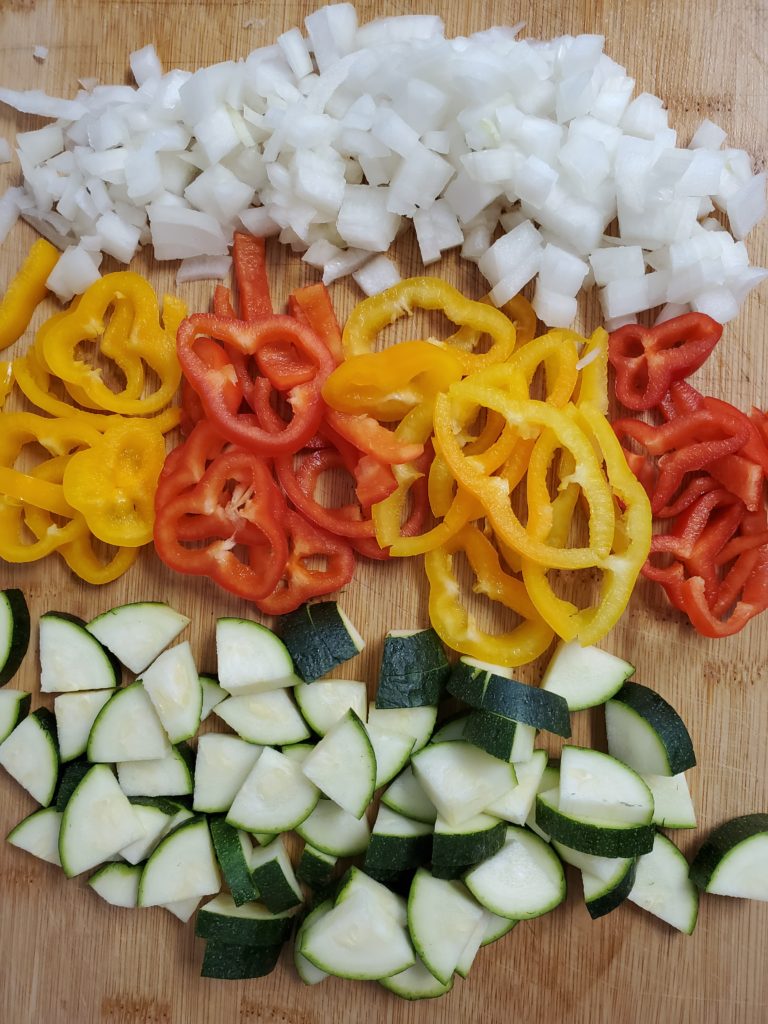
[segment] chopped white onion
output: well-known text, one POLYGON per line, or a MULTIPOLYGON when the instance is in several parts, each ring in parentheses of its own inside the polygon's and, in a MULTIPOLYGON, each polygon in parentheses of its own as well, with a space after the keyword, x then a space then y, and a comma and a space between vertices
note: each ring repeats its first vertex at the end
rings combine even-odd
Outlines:
POLYGON ((389 258, 382 254, 374 257, 353 273, 352 277, 362 290, 366 296, 377 294, 396 284, 401 280, 401 276, 396 266, 389 258))
POLYGON ((228 276, 231 269, 232 261, 231 256, 219 256, 215 257, 203 256, 186 258, 182 260, 177 271, 176 278, 177 283, 183 283, 204 280, 222 280, 228 276))
POLYGON ((81 294, 95 281, 100 277, 99 271, 92 252, 86 249, 81 245, 67 247, 63 252, 46 282, 47 287, 63 302, 67 302, 75 295, 81 294))
POLYGON ((564 36, 547 41, 517 39, 520 26, 494 28, 448 40, 436 15, 392 15, 358 27, 355 7, 344 2, 320 9, 247 57, 189 71, 164 71, 151 44, 129 55, 136 86, 104 85, 83 77, 76 99, 55 99, 40 91, 0 90, 0 100, 23 112, 60 119, 17 140, 24 187, 0 200, 0 235, 20 214, 62 249, 87 238, 70 262, 98 249, 128 260, 138 244, 153 243, 156 257, 191 259, 182 276, 222 267, 235 227, 281 238, 331 281, 353 272, 372 289, 394 271, 370 253, 384 252, 407 221, 412 219, 425 265, 454 245, 487 276, 494 302, 502 303, 538 274, 534 300, 540 316, 553 325, 571 322, 576 292, 597 283, 606 317, 613 323, 659 305, 712 309, 728 317, 767 273, 750 265, 742 240, 766 213, 765 174, 755 174, 749 154, 724 146, 725 132, 705 119, 686 149, 680 148, 661 99, 645 92, 633 99, 634 80, 603 52, 601 35, 564 36), (731 234, 710 215, 715 208, 727 214, 731 234), (619 236, 604 234, 617 219, 619 236))
POLYGON ((4 164, 10 162, 12 158, 12 153, 10 145, 5 138, 0 138, 0 164, 4 164))
POLYGON ((46 46, 40 45, 35 45, 33 49, 33 57, 37 60, 41 62, 45 61, 48 55, 49 50, 46 46))

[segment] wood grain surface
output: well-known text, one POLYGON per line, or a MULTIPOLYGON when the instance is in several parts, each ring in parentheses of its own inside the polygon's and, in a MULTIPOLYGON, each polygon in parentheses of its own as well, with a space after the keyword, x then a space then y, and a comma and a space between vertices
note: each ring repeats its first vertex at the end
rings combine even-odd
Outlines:
MULTIPOLYGON (((108 907, 79 880, 65 881, 60 871, 2 843, 0 850, 0 1024, 319 1024, 355 1022, 507 1022, 617 1022, 764 1022, 768 1020, 768 905, 713 897, 703 900, 696 934, 686 938, 629 904, 593 923, 582 905, 579 880, 570 870, 568 903, 542 919, 520 924, 506 939, 481 951, 470 976, 439 1002, 408 1004, 375 985, 330 980, 311 989, 298 982, 287 949, 278 970, 266 980, 240 983, 199 979, 203 943, 162 909, 127 911, 108 907)), ((439 11, 452 35, 526 18, 531 36, 592 32, 606 35, 606 51, 636 76, 638 88, 662 95, 684 143, 703 116, 711 116, 728 131, 731 144, 749 149, 765 167, 768 117, 768 7, 764 0, 561 0, 542 0, 528 9, 501 2, 438 0, 433 4, 365 0, 357 6, 362 20, 385 14, 439 11)), ((649 586, 640 584, 623 619, 603 644, 637 665, 637 679, 658 689, 682 714, 693 736, 700 764, 688 775, 700 822, 697 832, 674 834, 688 854, 712 826, 733 815, 768 809, 768 614, 737 637, 715 643, 698 638, 649 586)), ((314 5, 296 2, 185 2, 177 0, 0 0, 0 84, 72 96, 82 75, 113 83, 126 80, 128 52, 153 41, 165 66, 188 68, 243 55, 301 21, 314 5), (31 56, 36 43, 50 48, 43 65, 31 56)), ((35 624, 41 612, 54 608, 89 617, 127 599, 166 599, 193 618, 190 637, 201 667, 213 666, 213 620, 220 614, 248 614, 248 608, 204 581, 174 577, 145 549, 133 572, 101 590, 74 580, 55 557, 27 568, 0 563, 0 587, 19 585, 27 594, 35 624)), ((427 625, 426 590, 420 560, 391 565, 363 564, 343 596, 344 605, 370 642, 364 654, 338 675, 373 679, 385 629, 427 625)), ((699 380, 706 388, 746 408, 753 403, 768 407, 768 291, 764 286, 731 325, 699 380)), ((295 286, 315 279, 314 272, 273 245, 270 250, 272 280, 278 302, 295 286)), ((33 810, 32 800, 4 774, 0 779, 0 834, 33 810)), ((34 236, 20 224, 0 251, 0 285, 5 285, 34 236)), ((484 288, 475 268, 454 258, 432 268, 477 296, 484 288)), ((576 740, 601 742, 599 715, 576 715, 576 740)), ((40 122, 0 109, 0 135, 9 137, 40 122)), ((36 650, 31 650, 14 685, 38 692, 36 650)), ((763 226, 748 241, 753 263, 768 264, 768 232, 763 226)), ((202 283, 179 289, 193 308, 206 308, 212 287, 202 283)), ((158 288, 171 286, 175 270, 138 260, 158 288)), ((341 315, 359 298, 354 285, 339 283, 333 293, 341 315)), ((409 235, 396 252, 405 273, 419 269, 409 235)), ((19 179, 16 161, 0 168, 0 190, 19 179)), ((526 681, 539 680, 540 662, 519 672, 526 681)), ((53 310, 52 303, 36 315, 35 325, 53 310)), ((23 352, 29 333, 8 354, 23 352)))

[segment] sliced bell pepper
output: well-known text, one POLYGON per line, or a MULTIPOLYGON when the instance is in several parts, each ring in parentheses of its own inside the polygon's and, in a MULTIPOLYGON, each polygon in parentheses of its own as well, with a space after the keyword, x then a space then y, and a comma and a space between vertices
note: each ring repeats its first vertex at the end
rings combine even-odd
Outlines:
POLYGON ((533 561, 552 568, 586 568, 600 564, 609 554, 613 540, 615 520, 613 499, 591 441, 574 418, 565 411, 531 399, 519 400, 498 389, 475 384, 468 379, 451 387, 449 394, 437 396, 434 415, 435 435, 441 452, 459 483, 479 498, 494 529, 502 541, 533 561), (551 429, 561 445, 573 454, 577 467, 575 473, 589 507, 589 543, 587 547, 562 549, 530 535, 512 510, 508 481, 500 477, 490 476, 477 465, 476 457, 465 457, 455 435, 456 417, 451 406, 462 402, 497 410, 523 437, 537 434, 544 427, 551 429))
POLYGON ((63 475, 63 492, 68 503, 83 515, 93 535, 103 542, 120 547, 138 547, 153 540, 154 498, 158 478, 165 458, 165 447, 162 434, 147 420, 133 419, 111 425, 94 445, 72 455, 63 475))
POLYGON ((47 322, 40 334, 40 348, 47 370, 77 389, 82 399, 100 410, 138 416, 156 412, 169 404, 179 386, 180 374, 173 336, 161 326, 157 299, 151 286, 145 279, 130 271, 123 271, 100 278, 62 315, 47 322), (121 328, 127 324, 128 315, 120 311, 130 307, 131 327, 125 332, 107 328, 110 349, 126 379, 123 391, 114 391, 103 381, 101 371, 76 355, 80 342, 94 340, 104 335, 107 311, 116 301, 118 306, 112 317, 118 317, 121 328), (157 388, 147 396, 140 395, 144 384, 144 363, 154 372, 159 382, 157 388))
MULTIPOLYGON (((411 315, 413 308, 442 311, 454 324, 469 327, 480 335, 488 334, 492 341, 491 347, 482 357, 482 365, 504 360, 513 352, 516 341, 515 325, 500 311, 488 304, 467 299, 461 293, 446 282, 436 278, 418 277, 404 280, 384 291, 360 302, 352 312, 345 325, 342 338, 344 350, 347 357, 373 352, 375 339, 383 329, 405 315, 411 315)), ((452 346, 467 372, 478 367, 474 355, 452 346)), ((451 342, 434 342, 446 346, 451 342)))
POLYGON ((266 269, 266 255, 265 240, 242 232, 235 232, 233 244, 233 260, 241 318, 247 322, 274 315, 266 269))
POLYGON ((365 413, 384 421, 400 420, 414 407, 432 398, 462 376, 461 363, 450 350, 438 347, 428 342, 418 340, 397 343, 381 351, 351 357, 336 368, 323 385, 323 398, 334 409, 351 414, 365 413))
MULTIPOLYGON (((291 317, 280 315, 265 317, 250 323, 198 313, 184 320, 177 334, 178 355, 186 377, 200 399, 205 413, 224 437, 258 455, 278 455, 297 451, 306 444, 316 432, 324 412, 320 388, 333 367, 333 361, 327 349, 312 331, 291 317), (258 413, 240 412, 232 409, 222 396, 219 385, 221 370, 213 372, 197 352, 196 343, 198 338, 208 338, 223 343, 227 349, 246 356, 256 354, 264 345, 289 341, 315 365, 315 375, 311 379, 287 390, 286 397, 292 413, 292 419, 277 432, 265 428, 258 413)), ((249 400, 266 408, 268 401, 264 394, 252 392, 249 400)))
POLYGON ((12 389, 14 381, 14 363, 9 361, 0 361, 0 410, 2 410, 5 402, 12 389))
POLYGON ((327 287, 321 283, 300 287, 289 295, 288 306, 289 313, 312 328, 319 337, 324 341, 337 365, 343 361, 344 351, 342 344, 342 334, 327 287))
POLYGON ((51 243, 44 239, 38 239, 33 244, 21 267, 8 286, 0 304, 0 351, 8 347, 21 337, 31 321, 34 311, 48 293, 47 280, 59 259, 60 253, 51 243))
POLYGON ((722 335, 722 326, 704 313, 687 313, 651 327, 645 327, 639 324, 627 324, 611 334, 609 344, 609 359, 616 373, 616 394, 622 404, 635 411, 649 410, 660 403, 674 382, 684 379, 701 367, 713 350, 722 335))
POLYGON ((258 608, 266 615, 282 615, 294 610, 311 598, 334 592, 349 583, 353 577, 355 562, 353 550, 345 541, 328 533, 313 525, 296 511, 288 510, 284 517, 284 527, 288 536, 289 553, 279 582, 270 594, 255 601, 258 608), (310 567, 308 563, 320 557, 326 564, 321 568, 310 567))
POLYGON ((430 586, 429 599, 430 620, 434 629, 445 643, 454 650, 497 664, 512 667, 528 663, 544 652, 553 638, 552 630, 545 624, 532 604, 521 581, 503 571, 495 548, 479 529, 467 525, 441 546, 425 554, 425 567, 430 586), (524 621, 509 631, 494 635, 480 629, 473 615, 462 603, 458 581, 453 571, 453 557, 459 550, 465 553, 477 580, 473 589, 521 616, 524 621))

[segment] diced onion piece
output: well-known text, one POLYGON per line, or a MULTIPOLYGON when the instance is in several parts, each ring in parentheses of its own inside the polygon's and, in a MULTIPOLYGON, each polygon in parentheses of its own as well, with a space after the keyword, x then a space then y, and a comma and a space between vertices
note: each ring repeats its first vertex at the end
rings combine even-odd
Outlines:
POLYGON ((150 44, 130 54, 129 61, 132 73, 136 82, 140 86, 151 80, 159 80, 162 75, 162 67, 154 45, 150 44))
POLYGON ((48 47, 41 45, 35 45, 33 49, 33 57, 37 60, 42 62, 46 60, 48 56, 49 51, 48 47))
POLYGON ((207 214, 194 210, 154 203, 148 209, 153 248, 157 259, 177 259, 201 255, 226 255, 228 251, 228 243, 218 222, 207 214))
POLYGON ((63 302, 67 302, 75 295, 81 294, 95 281, 100 277, 99 271, 92 254, 83 247, 79 245, 66 248, 62 254, 46 282, 47 287, 63 302))
POLYGON ((379 293, 396 284, 401 280, 401 276, 396 266, 389 258, 382 254, 374 257, 353 273, 352 277, 367 296, 379 293))
POLYGON ((176 278, 177 283, 182 283, 203 280, 222 280, 228 276, 232 263, 232 256, 197 256, 182 260, 177 271, 176 278))
POLYGON ((2 164, 10 162, 12 158, 11 146, 5 138, 0 138, 0 164, 2 164))

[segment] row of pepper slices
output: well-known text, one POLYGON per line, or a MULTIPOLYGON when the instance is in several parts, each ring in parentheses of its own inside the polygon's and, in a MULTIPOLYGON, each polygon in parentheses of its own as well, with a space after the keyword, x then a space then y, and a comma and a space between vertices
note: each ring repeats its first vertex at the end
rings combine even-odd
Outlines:
MULTIPOLYGON (((706 636, 729 635, 768 605, 768 539, 764 493, 768 464, 766 416, 755 409, 748 418, 726 403, 700 395, 684 379, 705 361, 722 333, 718 324, 694 313, 648 330, 632 324, 609 337, 600 329, 588 340, 564 329, 534 337, 537 319, 521 296, 502 310, 466 298, 438 278, 413 278, 357 305, 341 333, 327 290, 321 284, 300 288, 290 296, 287 316, 273 312, 262 240, 238 233, 233 248, 239 312, 227 287, 216 288, 212 313, 186 317, 183 303, 165 295, 162 318, 150 284, 131 272, 107 275, 42 326, 29 350, 3 374, 47 415, 6 413, 0 436, 0 557, 25 562, 56 549, 89 582, 106 582, 124 571, 153 534, 158 555, 177 571, 207 576, 272 615, 349 583, 357 555, 380 559, 423 554, 430 588, 430 618, 443 639, 456 650, 509 665, 527 663, 545 650, 554 634, 592 644, 608 631, 625 607, 640 571, 663 584, 670 598, 706 636), (475 589, 520 616, 522 623, 499 635, 483 631, 462 600, 455 557, 463 553, 475 577, 475 589), (376 350, 381 331, 414 308, 442 311, 458 328, 449 338, 405 341, 376 350), (583 609, 557 595, 554 581, 586 569, 601 575, 600 594, 583 609), (608 425, 607 359, 616 369, 616 395, 630 410, 657 410, 665 423, 625 419, 608 425), (328 508, 319 497, 323 475, 341 471, 353 479, 355 498, 345 505, 328 508), (100 354, 116 366, 121 383, 106 382, 79 346, 98 339, 100 354), (51 457, 28 470, 16 468, 25 444, 41 443, 51 457), (179 422, 187 439, 164 460, 164 434, 179 422), (92 545, 92 537, 119 547, 106 563, 92 545), (586 539, 575 536, 575 513, 586 512, 586 539), (543 400, 531 398, 539 368, 543 370, 543 400), (651 511, 670 531, 651 537, 651 511), (182 368, 182 410, 169 406, 180 382, 182 368)), ((19 337, 43 295, 56 251, 40 241, 0 306, 0 348, 19 337)))
POLYGON ((608 353, 616 374, 616 393, 620 402, 633 411, 654 411, 657 424, 624 417, 612 424, 619 438, 635 446, 626 452, 628 462, 648 493, 655 519, 666 530, 653 535, 650 557, 642 569, 644 576, 661 584, 671 604, 685 613, 699 633, 712 638, 728 636, 740 631, 751 618, 768 608, 768 511, 765 500, 765 482, 768 477, 768 415, 753 407, 749 417, 725 401, 703 395, 685 380, 706 361, 722 335, 722 326, 702 314, 687 314, 651 329, 629 324, 612 334, 608 353))

